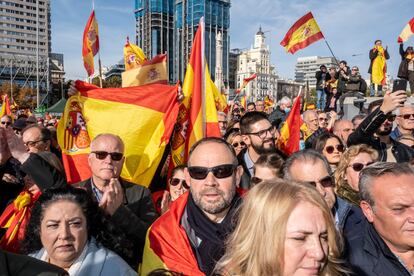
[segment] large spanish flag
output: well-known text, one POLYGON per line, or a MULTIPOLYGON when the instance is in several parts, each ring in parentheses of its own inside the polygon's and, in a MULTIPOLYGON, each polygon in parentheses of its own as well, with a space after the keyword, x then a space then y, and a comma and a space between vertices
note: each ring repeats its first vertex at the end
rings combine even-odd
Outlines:
POLYGON ((280 44, 285 47, 286 51, 293 54, 297 51, 304 48, 317 41, 324 37, 318 25, 311 12, 309 12, 298 20, 294 24, 289 30, 280 44))
POLYGON ((169 141, 178 113, 178 104, 176 100, 178 87, 156 84, 125 88, 109 88, 103 89, 77 80, 75 86, 80 93, 68 99, 64 113, 58 126, 58 141, 62 151, 64 165, 69 183, 73 183, 89 178, 90 174, 87 160, 90 142, 95 136, 101 133, 112 133, 120 136, 125 144, 125 163, 121 175, 126 180, 146 186, 150 183, 161 159, 166 145, 169 141))
POLYGON ((129 37, 127 37, 127 41, 124 47, 124 55, 125 71, 138 67, 140 64, 144 63, 147 59, 142 49, 136 45, 129 42, 129 37))
POLYGON ((408 38, 414 34, 414 16, 407 24, 402 31, 398 38, 398 43, 403 43, 408 40, 408 38))
POLYGON ((127 87, 158 83, 159 84, 168 84, 167 59, 166 54, 156 55, 152 60, 146 60, 141 64, 135 66, 135 68, 129 69, 122 73, 122 87, 127 87))
POLYGON ((89 77, 94 73, 94 56, 98 53, 99 49, 99 43, 98 24, 95 15, 94 10, 93 10, 88 20, 84 30, 83 37, 83 41, 82 54, 85 68, 89 77))
POLYGON ((167 212, 153 223, 147 233, 143 256, 143 260, 140 271, 140 275, 146 275, 153 270, 162 268, 177 272, 181 275, 201 276, 206 274, 199 270, 197 260, 194 254, 185 230, 181 223, 181 219, 184 213, 189 193, 187 192, 174 201, 167 212))
POLYGON ((300 135, 300 128, 303 123, 300 112, 300 107, 301 97, 300 92, 293 104, 292 108, 285 122, 282 127, 280 132, 280 136, 277 142, 278 148, 288 156, 295 152, 299 151, 300 135))
POLYGON ((0 118, 5 115, 11 115, 11 113, 10 102, 7 94, 4 94, 2 98, 2 104, 0 114, 0 118))
POLYGON ((381 46, 375 46, 376 51, 378 51, 378 53, 377 57, 373 60, 372 65, 372 69, 371 80, 373 84, 381 85, 385 85, 386 83, 386 75, 387 67, 385 55, 385 49, 381 46))
POLYGON ((177 127, 174 133, 172 145, 172 159, 175 166, 187 162, 188 153, 192 145, 199 140, 205 137, 221 137, 218 122, 217 111, 215 103, 213 88, 215 85, 212 81, 209 73, 207 64, 204 55, 204 18, 201 18, 193 43, 189 63, 187 67, 182 89, 184 95, 184 99, 180 107, 177 127))

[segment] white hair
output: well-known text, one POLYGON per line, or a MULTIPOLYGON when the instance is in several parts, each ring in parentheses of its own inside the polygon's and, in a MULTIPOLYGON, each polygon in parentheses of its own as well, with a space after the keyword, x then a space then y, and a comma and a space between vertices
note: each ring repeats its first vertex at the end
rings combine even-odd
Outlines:
POLYGON ((395 115, 398 116, 401 114, 401 109, 404 108, 410 108, 414 109, 414 105, 410 103, 405 102, 404 105, 405 106, 400 107, 395 110, 395 115))
POLYGON ((286 96, 282 97, 279 101, 279 105, 284 104, 288 104, 292 102, 291 99, 286 96))

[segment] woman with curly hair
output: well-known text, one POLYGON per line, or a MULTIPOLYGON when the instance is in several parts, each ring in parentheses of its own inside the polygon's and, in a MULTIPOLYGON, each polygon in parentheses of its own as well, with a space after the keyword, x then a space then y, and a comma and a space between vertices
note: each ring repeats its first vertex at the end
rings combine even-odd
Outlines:
POLYGON ((378 160, 378 152, 372 148, 364 144, 358 144, 360 145, 351 146, 343 153, 342 158, 335 173, 336 194, 354 204, 359 206, 360 200, 359 190, 358 186, 359 180, 359 175, 362 169, 378 160))
POLYGON ((41 195, 33 208, 31 217, 22 246, 22 251, 31 256, 65 269, 70 276, 97 275, 103 276, 122 275, 136 275, 135 271, 120 257, 114 251, 123 256, 131 256, 130 246, 123 241, 123 236, 117 232, 115 226, 110 223, 97 205, 92 200, 85 190, 69 187, 59 189, 47 190, 41 195))
POLYGON ((321 275, 325 276, 344 275, 348 273, 342 266, 342 262, 339 258, 341 252, 340 247, 339 236, 336 231, 332 214, 326 203, 316 190, 309 185, 290 182, 283 180, 275 180, 264 182, 255 186, 249 191, 241 208, 239 219, 235 230, 231 235, 227 243, 225 254, 216 266, 216 273, 223 275, 255 276, 266 275, 290 275, 321 275))

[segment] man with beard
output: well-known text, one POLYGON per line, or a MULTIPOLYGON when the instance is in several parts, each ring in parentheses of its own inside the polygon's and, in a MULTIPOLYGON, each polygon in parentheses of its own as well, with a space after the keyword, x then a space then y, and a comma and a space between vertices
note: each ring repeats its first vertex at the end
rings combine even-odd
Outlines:
POLYGON ((243 171, 237 163, 237 159, 233 147, 223 139, 210 137, 202 139, 193 145, 189 153, 188 166, 184 171, 186 182, 190 184, 190 192, 185 193, 172 203, 169 210, 152 225, 148 233, 140 275, 146 275, 157 268, 166 268, 182 275, 211 275, 217 261, 223 256, 226 237, 234 230, 234 215, 240 203, 240 197, 235 193, 243 171))
POLYGON ((390 162, 408 162, 414 158, 414 149, 411 148, 391 138, 390 134, 392 130, 392 126, 395 116, 391 113, 398 108, 404 106, 407 96, 405 91, 400 90, 395 92, 387 91, 384 96, 383 100, 381 100, 371 103, 369 109, 369 115, 360 124, 353 134, 351 134, 348 139, 348 146, 360 144, 362 143, 371 146, 379 152, 379 161, 390 162))
POLYGON ((245 114, 240 120, 240 130, 243 140, 246 144, 246 148, 240 152, 238 156, 239 164, 243 166, 244 172, 240 186, 245 189, 250 188, 250 179, 253 174, 253 168, 256 161, 257 161, 261 154, 276 152, 275 143, 275 139, 277 130, 270 122, 265 113, 254 111, 245 114))

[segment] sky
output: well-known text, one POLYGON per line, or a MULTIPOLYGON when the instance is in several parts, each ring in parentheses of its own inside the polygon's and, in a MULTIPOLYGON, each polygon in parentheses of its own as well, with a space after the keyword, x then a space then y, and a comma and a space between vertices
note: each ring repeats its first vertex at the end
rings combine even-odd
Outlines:
MULTIPOLYGON (((367 72, 369 64, 368 54, 376 39, 382 39, 383 46, 387 46, 391 57, 387 64, 390 76, 396 76, 401 59, 398 50, 397 38, 403 28, 414 15, 413 0, 327 0, 323 1, 309 0, 231 0, 230 48, 238 48, 245 49, 250 48, 253 43, 255 35, 260 25, 266 36, 266 43, 270 46, 271 54, 271 62, 275 67, 280 77, 287 78, 294 78, 294 70, 297 58, 308 56, 332 56, 323 39, 293 54, 286 53, 280 42, 293 23, 308 12, 312 12, 319 26, 336 57, 342 60, 347 60, 350 66, 357 65, 364 78, 368 78, 367 72)), ((92 0, 52 0, 51 4, 52 16, 52 52, 63 53, 66 75, 67 79, 84 79, 86 75, 81 56, 83 30, 92 9, 92 0)), ((123 46, 128 35, 133 43, 135 39, 135 23, 134 8, 135 2, 131 0, 95 0, 94 6, 99 26, 100 42, 100 54, 102 65, 107 66, 112 65, 122 59, 123 46)), ((405 46, 414 44, 414 36, 407 41, 405 46)))

